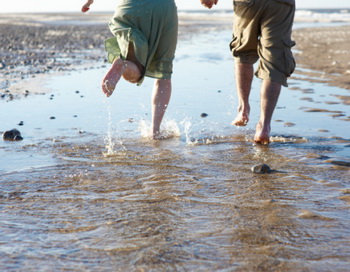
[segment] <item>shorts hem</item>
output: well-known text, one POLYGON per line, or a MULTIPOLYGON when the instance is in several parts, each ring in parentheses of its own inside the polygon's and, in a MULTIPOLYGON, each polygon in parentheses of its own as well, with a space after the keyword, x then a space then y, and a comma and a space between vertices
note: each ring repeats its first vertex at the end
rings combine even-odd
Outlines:
POLYGON ((288 87, 287 78, 287 77, 281 75, 279 76, 275 76, 264 73, 257 71, 256 73, 255 71, 255 76, 260 79, 265 80, 270 80, 274 82, 278 83, 285 87, 288 87))

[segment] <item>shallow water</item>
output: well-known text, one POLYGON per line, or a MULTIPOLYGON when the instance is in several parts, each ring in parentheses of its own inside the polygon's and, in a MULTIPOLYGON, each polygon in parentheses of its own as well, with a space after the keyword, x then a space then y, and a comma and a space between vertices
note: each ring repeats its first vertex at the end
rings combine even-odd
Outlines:
MULTIPOLYGON (((102 67, 55 77, 47 85, 55 91, 45 95, 31 95, 15 101, 1 101, 2 130, 18 127, 25 139, 20 142, 0 142, 1 213, 0 270, 53 271, 61 270, 140 271, 347 271, 350 255, 350 203, 349 168, 336 163, 350 161, 349 107, 333 94, 349 96, 349 91, 328 86, 324 83, 315 83, 294 79, 290 80, 290 89, 284 89, 275 112, 272 127, 272 142, 269 147, 253 146, 254 126, 258 119, 259 92, 260 80, 254 79, 251 102, 251 122, 245 129, 229 126, 236 113, 232 59, 226 47, 231 35, 226 31, 201 35, 179 44, 173 80, 173 94, 163 127, 169 136, 167 140, 156 142, 148 140, 147 136, 150 125, 150 91, 153 82, 148 78, 140 88, 121 82, 111 98, 104 98, 99 88, 99 84, 108 67, 102 67), (272 173, 260 175, 252 173, 250 168, 259 163, 266 163, 273 169, 272 173), (334 111, 343 113, 335 118, 334 111), (201 118, 202 112, 209 115, 201 118), (23 126, 16 125, 22 120, 23 126)), ((29 90, 31 94, 41 90, 29 90)))

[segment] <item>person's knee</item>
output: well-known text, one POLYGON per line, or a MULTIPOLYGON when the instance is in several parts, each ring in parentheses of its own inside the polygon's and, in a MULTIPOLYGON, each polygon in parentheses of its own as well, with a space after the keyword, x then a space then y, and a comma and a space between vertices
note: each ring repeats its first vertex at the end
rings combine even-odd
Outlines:
POLYGON ((130 61, 125 61, 125 69, 123 74, 123 78, 131 83, 137 83, 139 80, 141 76, 141 73, 139 69, 136 64, 130 61))
POLYGON ((131 62, 136 65, 141 74, 143 72, 145 68, 138 60, 136 56, 134 47, 133 43, 129 43, 128 52, 126 59, 126 60, 131 62))

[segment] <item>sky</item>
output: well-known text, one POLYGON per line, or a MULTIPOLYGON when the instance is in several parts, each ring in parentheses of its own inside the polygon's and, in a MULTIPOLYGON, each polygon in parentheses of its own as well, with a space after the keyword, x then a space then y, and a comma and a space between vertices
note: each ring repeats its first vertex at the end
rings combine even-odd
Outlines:
MULTIPOLYGON (((7 3, 0 6, 0 13, 7 12, 46 12, 79 11, 85 0, 14 0, 9 0, 5 2, 7 3)), ((350 0, 338 0, 334 1, 324 0, 296 0, 297 4, 297 8, 301 9, 304 8, 350 8, 350 0)), ((113 11, 117 0, 95 0, 94 4, 91 7, 91 11, 113 11)), ((200 0, 175 0, 179 10, 188 9, 200 9, 205 8, 200 5, 200 0)), ((232 6, 232 0, 219 0, 218 5, 213 9, 230 9, 232 6)))

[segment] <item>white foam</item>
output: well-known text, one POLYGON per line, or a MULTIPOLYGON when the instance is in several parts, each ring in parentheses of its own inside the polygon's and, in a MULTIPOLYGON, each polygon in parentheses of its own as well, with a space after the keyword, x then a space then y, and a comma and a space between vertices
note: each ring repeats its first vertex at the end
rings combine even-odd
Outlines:
POLYGON ((296 10, 295 19, 296 22, 350 22, 350 15, 349 10, 343 9, 345 10, 296 10))
MULTIPOLYGON (((160 135, 162 139, 166 139, 180 137, 181 133, 181 132, 175 120, 172 120, 164 119, 161 125, 161 135, 160 135)), ((145 120, 141 120, 139 124, 139 129, 140 133, 143 138, 152 138, 152 133, 151 122, 145 120)))

